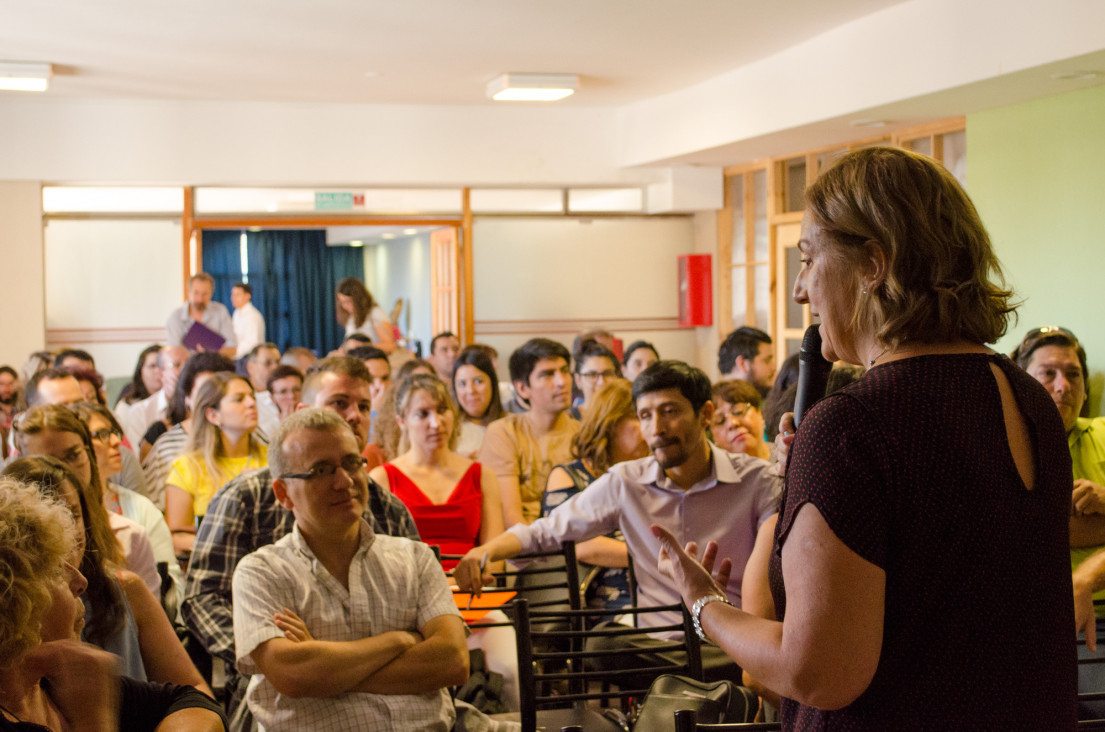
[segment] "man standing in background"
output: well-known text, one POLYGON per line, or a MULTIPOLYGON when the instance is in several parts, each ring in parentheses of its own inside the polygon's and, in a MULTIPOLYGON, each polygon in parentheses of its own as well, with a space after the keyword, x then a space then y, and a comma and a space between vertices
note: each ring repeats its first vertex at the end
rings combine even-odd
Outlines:
POLYGON ((232 317, 233 328, 237 343, 236 359, 240 359, 246 356, 258 345, 265 342, 265 325, 263 317, 259 310, 252 303, 252 287, 246 283, 237 283, 231 289, 231 300, 234 310, 232 317))

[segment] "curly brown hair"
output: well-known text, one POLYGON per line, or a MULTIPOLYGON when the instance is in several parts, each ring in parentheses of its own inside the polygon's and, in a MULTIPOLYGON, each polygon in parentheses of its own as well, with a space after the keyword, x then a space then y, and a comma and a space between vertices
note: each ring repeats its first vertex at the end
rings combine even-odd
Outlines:
POLYGON ((870 332, 891 348, 906 343, 927 343, 961 339, 979 344, 996 342, 1006 331, 1009 318, 1019 305, 1006 285, 987 233, 974 206, 955 178, 942 166, 928 157, 897 148, 871 147, 848 153, 816 180, 806 192, 807 211, 837 245, 835 253, 850 262, 859 260, 871 243, 881 249, 887 264, 885 276, 866 297, 859 297, 860 283, 856 277, 852 328, 859 332, 870 332))

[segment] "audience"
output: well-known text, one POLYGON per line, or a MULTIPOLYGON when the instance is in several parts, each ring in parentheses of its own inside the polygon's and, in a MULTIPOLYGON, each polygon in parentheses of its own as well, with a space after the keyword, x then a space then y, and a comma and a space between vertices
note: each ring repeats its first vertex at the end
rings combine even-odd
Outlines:
POLYGON ((254 433, 257 427, 257 408, 251 385, 243 378, 229 373, 215 373, 198 387, 194 399, 191 431, 183 454, 173 462, 166 480, 166 518, 173 535, 174 545, 178 553, 190 552, 194 541, 197 520, 202 518, 213 495, 221 486, 241 473, 262 467, 267 464, 267 448, 254 433))
POLYGON ((3 365, 0 369, 0 458, 7 459, 9 452, 8 444, 12 422, 21 394, 19 378, 17 373, 11 366, 3 365))
POLYGON ((167 420, 170 404, 183 368, 189 358, 189 351, 182 346, 168 346, 160 349, 157 353, 158 374, 160 378, 160 388, 144 399, 129 405, 124 402, 117 403, 114 412, 118 421, 123 428, 127 442, 133 446, 138 446, 140 457, 143 461, 157 438, 147 440, 147 433, 153 425, 162 424, 167 420))
POLYGON ((266 389, 278 411, 278 416, 281 421, 289 416, 294 412, 300 401, 304 376, 302 372, 293 366, 282 364, 274 369, 270 374, 266 385, 266 389))
POLYGON ((237 348, 234 358, 239 359, 244 358, 257 346, 265 342, 265 324, 263 316, 260 312, 252 303, 252 288, 248 283, 240 282, 233 285, 231 289, 231 303, 234 309, 232 316, 232 325, 237 343, 237 348))
MULTIPOLYGON (((411 513, 423 542, 439 548, 442 554, 464 554, 478 544, 486 543, 503 532, 503 515, 498 483, 494 473, 453 451, 458 425, 457 411, 444 384, 434 375, 417 374, 399 382, 395 395, 396 418, 402 432, 400 447, 404 452, 393 460, 371 471, 369 477, 401 500, 411 513)), ((490 669, 505 676, 505 701, 512 710, 518 710, 516 646, 512 629, 491 628, 475 631, 469 639, 469 648, 481 648, 484 652, 490 669)), ((500 612, 484 619, 494 623, 508 620, 500 612)), ((442 568, 450 571, 457 562, 445 561, 442 568)))
POLYGON ((161 375, 158 363, 158 355, 162 347, 156 343, 145 348, 139 355, 131 381, 124 386, 119 395, 116 402, 116 409, 121 404, 129 406, 146 399, 160 390, 162 385, 161 375))
POLYGON ((621 376, 620 364, 612 351, 597 341, 593 340, 585 340, 580 345, 578 351, 574 356, 574 384, 581 396, 580 401, 570 409, 571 416, 576 419, 580 419, 589 406, 593 395, 603 384, 621 376))
POLYGON ((427 360, 432 366, 437 376, 444 382, 448 383, 453 373, 455 364, 460 348, 460 342, 456 335, 449 331, 445 331, 435 335, 430 344, 430 352, 427 360))
MULTIPOLYGON (((649 449, 642 435, 633 400, 631 383, 622 379, 613 379, 594 394, 592 408, 588 411, 572 444, 572 462, 557 466, 550 472, 542 502, 542 515, 547 516, 570 498, 585 489, 613 465, 649 456, 649 449)), ((626 607, 631 601, 628 571, 628 552, 620 530, 579 543, 576 547, 577 560, 587 564, 606 568, 589 587, 585 600, 588 606, 615 610, 626 607)))
POLYGON ((318 358, 313 351, 307 348, 299 346, 294 346, 287 349, 281 359, 282 364, 293 366, 301 372, 305 374, 310 366, 318 360, 318 358))
POLYGON ((29 354, 21 369, 23 383, 28 383, 34 375, 41 371, 53 366, 55 355, 52 351, 40 350, 29 354))
POLYGON ((81 555, 73 558, 88 582, 82 639, 117 655, 123 674, 134 679, 193 686, 211 696, 211 691, 189 658, 159 602, 138 576, 119 567, 110 532, 106 532, 89 495, 80 490, 81 477, 61 461, 47 457, 30 457, 17 460, 5 469, 4 475, 36 486, 44 494, 61 500, 70 507, 78 528, 84 535, 78 546, 81 555))
POLYGON ((245 698, 260 727, 268 731, 315 729, 371 729, 388 719, 406 729, 451 729, 456 716, 447 686, 463 684, 469 675, 464 626, 438 562, 431 551, 422 543, 377 533, 361 516, 369 504, 368 483, 356 438, 341 417, 319 408, 300 412, 282 423, 273 440, 272 487, 276 500, 295 517, 292 533, 240 560, 233 576, 234 637, 238 666, 244 673, 253 673, 245 698), (332 495, 345 496, 344 503, 333 504, 332 495))
POLYGON ((258 427, 265 436, 273 434, 280 420, 280 412, 268 390, 269 377, 280 364, 280 351, 274 343, 261 343, 254 346, 245 356, 245 370, 256 398, 258 415, 258 427))
POLYGON ((453 396, 460 410, 460 425, 456 451, 466 457, 475 458, 482 446, 487 426, 504 415, 496 369, 487 349, 479 346, 467 346, 457 355, 451 380, 453 396))
MULTIPOLYGON (((1095 607, 1094 601, 1105 601, 1105 418, 1087 418, 1083 416, 1088 395, 1086 353, 1076 336, 1065 328, 1052 326, 1030 330, 1011 357, 1044 387, 1060 412, 1072 461, 1071 515, 1069 521, 1070 553, 1076 625, 1078 632, 1085 635, 1086 646, 1079 648, 1080 658, 1089 658, 1096 652, 1098 643, 1105 639, 1105 624, 1099 625, 1096 619, 1105 615, 1105 607, 1095 607)), ((1105 663, 1079 663, 1079 692, 1096 692, 1105 689, 1105 663)), ((1105 705, 1102 701, 1080 702, 1080 719, 1097 719, 1105 715, 1105 705)))
MULTIPOLYGON (((183 592, 183 575, 176 557, 171 534, 162 513, 151 500, 144 495, 113 482, 110 478, 120 472, 122 463, 121 442, 121 430, 108 409, 102 405, 82 401, 71 408, 88 429, 96 458, 99 480, 103 490, 103 505, 109 513, 119 514, 139 524, 145 529, 155 561, 158 565, 164 563, 172 580, 174 596, 178 606, 183 592)), ((162 587, 162 594, 168 588, 162 587)))
POLYGON ((186 302, 171 313, 166 322, 168 346, 181 346, 195 324, 199 323, 215 333, 224 340, 217 350, 224 356, 233 357, 237 349, 237 344, 231 317, 226 307, 221 303, 212 301, 215 285, 213 277, 209 274, 201 272, 190 277, 188 283, 188 297, 186 302))
POLYGON ((234 373, 234 362, 218 353, 199 353, 189 359, 181 371, 164 421, 154 422, 142 440, 153 444, 142 462, 149 497, 161 511, 165 509, 166 499, 165 495, 166 479, 175 460, 184 452, 192 426, 192 407, 199 387, 214 373, 234 373))
POLYGON ((87 351, 80 349, 70 349, 61 350, 56 356, 54 360, 53 367, 71 371, 81 369, 95 371, 96 369, 94 358, 87 351))
POLYGON ((526 413, 506 415, 488 426, 478 460, 499 478, 504 512, 504 524, 509 527, 519 523, 529 524, 539 517, 541 500, 549 473, 554 465, 571 462, 570 446, 580 424, 567 413, 571 398, 571 379, 568 350, 561 344, 542 337, 530 340, 511 354, 509 363, 510 375, 516 391, 530 406, 526 413))
POLYGON ((84 400, 84 394, 80 384, 76 377, 68 371, 54 367, 49 367, 34 374, 27 382, 24 389, 24 397, 27 408, 48 404, 64 405, 73 404, 84 400))
MULTIPOLYGON (((80 480, 79 488, 88 498, 88 509, 96 518, 96 524, 107 527, 113 533, 113 540, 106 543, 111 547, 118 545, 120 562, 139 576, 153 595, 160 596, 161 584, 148 534, 141 524, 120 514, 108 513, 104 504, 104 491, 91 437, 85 424, 68 408, 57 405, 44 405, 31 408, 17 419, 14 434, 16 448, 22 456, 50 456, 60 460, 72 468, 80 480)), ((107 558, 115 557, 116 553, 112 552, 107 558)))
POLYGON ((763 331, 750 326, 742 326, 729 334, 721 343, 718 353, 718 369, 723 380, 738 379, 749 382, 759 390, 762 396, 766 396, 772 385, 775 377, 774 353, 771 337, 763 331))
POLYGON ((395 348, 395 343, 392 325, 386 313, 377 303, 362 281, 351 277, 340 280, 336 289, 336 312, 338 321, 345 329, 346 339, 356 332, 369 337, 373 345, 389 355, 395 348))
POLYGON ((226 725, 218 705, 201 691, 185 686, 153 684, 118 675, 117 657, 79 642, 85 608, 79 596, 92 594, 88 562, 80 560, 81 570, 74 566, 77 556, 85 556, 79 503, 75 502, 71 484, 38 485, 47 496, 12 478, 0 480, 0 593, 5 599, 0 628, 0 728, 14 730, 99 730, 122 729, 149 732, 156 730, 224 731, 226 725))
POLYGON ((652 344, 642 339, 631 343, 625 350, 623 358, 623 376, 631 382, 647 367, 660 360, 658 352, 652 344))
MULTIPOLYGON (((273 490, 273 475, 268 467, 240 475, 216 493, 197 532, 186 578, 185 597, 182 612, 186 625, 207 652, 226 665, 227 710, 232 715, 245 712, 241 704, 249 678, 237 673, 232 614, 232 578, 235 568, 244 556, 289 534, 294 522, 292 514, 278 503, 273 490)), ((301 408, 316 407, 336 412, 352 430, 359 453, 367 441, 370 424, 370 402, 371 376, 362 362, 350 357, 330 357, 319 362, 306 377, 301 408)), ((419 536, 409 512, 399 500, 370 479, 363 516, 376 534, 407 537, 417 541, 419 536)))
MULTIPOLYGON (((491 576, 482 576, 479 565, 485 552, 491 561, 508 559, 523 553, 556 550, 564 540, 582 542, 620 530, 634 561, 640 607, 679 603, 679 585, 661 574, 656 563, 661 544, 648 528, 658 521, 678 532, 679 542, 717 542, 720 555, 733 557, 732 582, 724 589, 729 601, 739 605, 741 597, 739 584, 759 526, 774 513, 779 481, 766 462, 741 454, 727 453, 709 443, 705 436, 714 413, 708 377, 700 370, 678 361, 660 361, 643 371, 633 383, 632 392, 642 434, 653 455, 616 464, 591 485, 528 526, 517 524, 495 539, 468 552, 453 573, 463 591, 479 592, 491 576)), ((718 648, 704 645, 701 651, 710 676, 740 680, 740 672, 718 648)), ((643 628, 682 622, 680 614, 656 613, 639 618, 643 628)))
POLYGON ((710 424, 710 432, 715 444, 728 452, 738 452, 766 460, 770 459, 770 446, 765 440, 764 432, 765 424, 761 408, 761 397, 759 391, 749 382, 737 379, 731 379, 715 383, 712 388, 712 399, 714 406, 714 414, 710 424))

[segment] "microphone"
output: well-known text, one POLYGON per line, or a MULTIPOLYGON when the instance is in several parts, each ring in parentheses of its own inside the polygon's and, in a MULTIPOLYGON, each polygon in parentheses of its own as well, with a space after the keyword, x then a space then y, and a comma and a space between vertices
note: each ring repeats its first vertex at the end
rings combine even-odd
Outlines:
POLYGON ((815 403, 825 395, 828 377, 833 364, 822 356, 821 349, 822 342, 818 324, 812 324, 805 332, 799 354, 799 372, 794 413, 794 423, 797 428, 805 412, 815 403))

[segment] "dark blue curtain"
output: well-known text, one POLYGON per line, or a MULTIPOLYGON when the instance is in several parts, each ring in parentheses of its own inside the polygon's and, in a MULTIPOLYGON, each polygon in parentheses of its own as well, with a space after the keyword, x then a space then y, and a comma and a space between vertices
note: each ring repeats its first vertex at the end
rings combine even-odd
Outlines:
POLYGON ((232 286, 242 279, 240 251, 241 230, 205 230, 202 235, 202 271, 211 275, 216 280, 213 300, 224 304, 232 313, 233 309, 230 298, 232 286))
POLYGON ((336 283, 344 277, 364 278, 363 254, 360 248, 326 246, 324 230, 268 230, 247 233, 249 281, 253 289, 253 303, 265 316, 267 339, 275 343, 282 351, 292 346, 306 346, 322 356, 339 346, 344 335, 344 327, 336 322, 334 304, 336 283))

